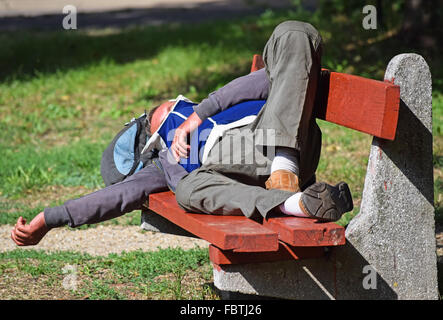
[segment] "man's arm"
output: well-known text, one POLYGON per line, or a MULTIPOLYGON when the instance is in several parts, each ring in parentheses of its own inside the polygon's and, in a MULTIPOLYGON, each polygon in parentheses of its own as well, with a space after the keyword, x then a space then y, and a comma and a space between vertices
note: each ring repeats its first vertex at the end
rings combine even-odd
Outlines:
POLYGON ((192 132, 205 120, 209 117, 214 115, 230 107, 243 101, 252 100, 260 100, 267 99, 269 90, 269 81, 264 68, 233 80, 223 87, 213 92, 199 104, 194 107, 194 113, 181 125, 177 129, 171 147, 172 153, 177 162, 181 157, 186 158, 188 155, 190 147, 187 143, 187 137, 192 132))
POLYGON ((235 79, 219 89, 213 92, 199 104, 194 107, 194 110, 202 121, 209 117, 214 115, 230 107, 243 101, 252 100, 260 100, 267 99, 269 90, 269 81, 264 68, 244 76, 235 79))

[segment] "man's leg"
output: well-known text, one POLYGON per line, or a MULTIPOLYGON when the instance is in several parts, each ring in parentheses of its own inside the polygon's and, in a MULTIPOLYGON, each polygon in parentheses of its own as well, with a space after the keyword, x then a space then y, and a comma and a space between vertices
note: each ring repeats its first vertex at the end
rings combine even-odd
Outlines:
POLYGON ((352 198, 347 184, 342 182, 334 186, 321 182, 311 185, 302 192, 294 193, 282 190, 274 189, 268 190, 261 187, 241 183, 211 169, 200 168, 181 179, 176 189, 176 199, 179 205, 187 211, 220 215, 244 215, 250 219, 260 215, 264 218, 268 218, 271 211, 282 212, 286 214, 301 217, 317 219, 323 221, 337 221, 343 213, 352 210, 352 198))
POLYGON ((61 206, 45 209, 45 219, 48 223, 48 227, 56 227, 67 224, 71 227, 77 227, 84 224, 92 224, 115 218, 124 214, 141 208, 148 198, 149 194, 168 190, 167 184, 163 173, 153 164, 151 164, 141 170, 123 181, 76 199, 67 201, 61 206))
MULTIPOLYGON (((299 169, 297 173, 303 185, 312 177, 317 167, 320 154, 321 142, 321 132, 313 117, 313 111, 315 96, 320 69, 321 57, 321 38, 317 30, 309 24, 296 21, 288 21, 277 26, 265 47, 263 54, 267 74, 270 81, 270 90, 266 104, 251 127, 257 133, 261 130, 272 130, 275 135, 275 146, 293 149, 300 158, 298 162, 299 169)), ((261 133, 256 135, 256 145, 266 145, 266 141, 260 141, 261 133)))
POLYGON ((192 172, 179 181, 176 191, 176 199, 179 205, 187 211, 220 215, 244 215, 250 218, 259 215, 266 217, 271 210, 277 207, 293 194, 290 192, 275 189, 273 190, 267 190, 261 187, 241 183, 222 174, 211 169, 201 168, 192 172))

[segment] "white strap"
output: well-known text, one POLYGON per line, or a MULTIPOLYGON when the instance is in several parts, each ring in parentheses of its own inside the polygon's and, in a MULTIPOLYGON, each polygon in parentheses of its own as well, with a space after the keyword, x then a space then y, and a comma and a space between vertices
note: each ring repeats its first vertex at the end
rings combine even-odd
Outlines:
POLYGON ((205 145, 203 154, 202 159, 202 163, 205 163, 210 151, 218 140, 223 134, 226 131, 235 128, 247 125, 251 123, 256 119, 256 115, 250 115, 229 124, 219 125, 214 122, 214 127, 208 137, 205 145))

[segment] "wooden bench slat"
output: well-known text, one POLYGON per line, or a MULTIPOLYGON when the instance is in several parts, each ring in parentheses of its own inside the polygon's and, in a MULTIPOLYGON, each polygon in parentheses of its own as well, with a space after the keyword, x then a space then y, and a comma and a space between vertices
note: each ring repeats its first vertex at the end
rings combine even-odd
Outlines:
POLYGON ((269 218, 263 221, 263 225, 243 216, 227 216, 187 213, 179 207, 172 192, 165 192, 150 195, 149 208, 158 214, 184 229, 224 250, 233 250, 237 252, 251 252, 274 251, 279 250, 278 239, 290 245, 298 247, 336 246, 345 244, 345 229, 335 223, 318 223, 317 220, 286 216, 269 218))
POLYGON ((319 86, 317 93, 316 108, 316 117, 340 125, 362 132, 385 139, 394 140, 396 131, 398 118, 400 96, 399 86, 383 81, 374 80, 352 75, 322 70, 319 86))
POLYGON ((149 208, 160 215, 184 229, 209 242, 224 250, 233 250, 236 252, 250 252, 273 251, 278 250, 278 237, 277 233, 264 227, 260 224, 243 216, 227 216, 187 213, 179 207, 172 192, 163 192, 149 195, 149 208))
POLYGON ((270 262, 290 260, 311 259, 323 257, 325 254, 324 248, 320 247, 292 247, 280 243, 278 251, 270 252, 257 252, 253 253, 249 252, 242 253, 234 252, 231 250, 223 250, 213 245, 209 245, 209 257, 212 263, 216 265, 223 265, 242 264, 255 263, 270 262))
POLYGON ((253 59, 251 67, 251 72, 257 71, 265 67, 265 65, 263 60, 261 56, 262 55, 255 54, 254 56, 253 54, 253 59))
POLYGON ((300 247, 327 246, 336 246, 345 244, 345 228, 333 222, 321 223, 314 219, 286 216, 278 217, 270 218, 264 221, 263 225, 269 229, 273 230, 278 233, 280 240, 290 245, 300 247))

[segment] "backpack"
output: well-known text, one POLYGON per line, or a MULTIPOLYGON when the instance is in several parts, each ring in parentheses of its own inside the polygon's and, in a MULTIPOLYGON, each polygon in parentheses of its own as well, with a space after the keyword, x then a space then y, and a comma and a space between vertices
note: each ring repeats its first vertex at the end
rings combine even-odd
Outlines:
POLYGON ((117 134, 102 154, 100 169, 102 177, 106 186, 108 186, 124 180, 129 176, 139 171, 148 164, 152 163, 152 159, 158 155, 158 150, 154 149, 141 155, 141 152, 150 137, 149 126, 146 111, 142 115, 137 118, 133 118, 130 122, 126 123, 124 128, 117 134))
MULTIPOLYGON (((201 166, 206 160, 210 151, 222 136, 225 131, 252 123, 266 102, 266 100, 246 100, 230 107, 208 118, 200 124, 199 128, 190 135, 189 142, 191 146, 189 156, 181 159, 179 163, 187 172, 191 172, 201 166)), ((185 121, 194 111, 193 106, 197 104, 182 96, 180 96, 176 99, 176 103, 157 130, 146 144, 146 150, 169 148, 173 142, 171 133, 185 121)))

